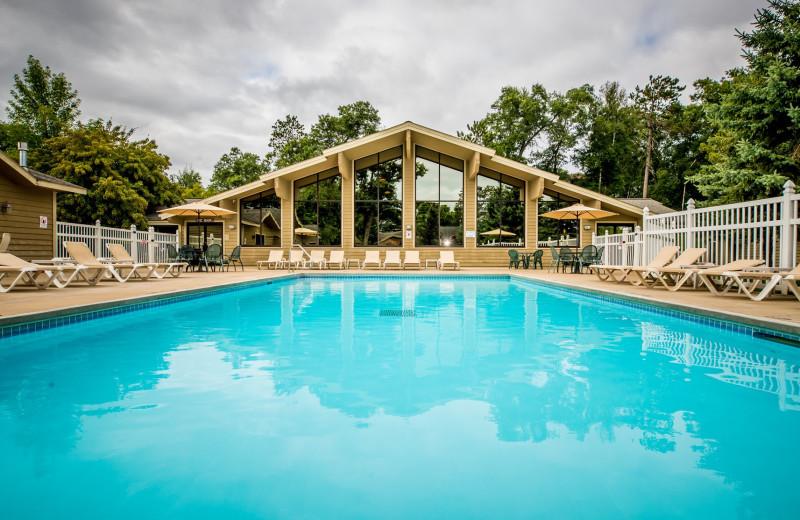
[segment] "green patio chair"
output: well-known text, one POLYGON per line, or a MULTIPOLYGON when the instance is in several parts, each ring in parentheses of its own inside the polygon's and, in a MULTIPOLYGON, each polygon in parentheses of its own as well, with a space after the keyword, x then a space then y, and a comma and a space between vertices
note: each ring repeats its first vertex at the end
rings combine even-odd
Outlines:
POLYGON ((237 270, 236 263, 238 262, 244 272, 244 267, 240 257, 241 251, 241 246, 236 246, 233 250, 230 255, 222 257, 228 266, 228 271, 231 264, 234 266, 235 271, 237 270))
POLYGON ((543 269, 543 264, 542 259, 544 251, 542 250, 536 250, 533 254, 530 260, 530 265, 532 265, 535 270, 538 264, 540 269, 543 269))
POLYGON ((223 272, 226 264, 222 251, 222 247, 218 244, 211 244, 206 251, 204 259, 207 271, 210 266, 214 271, 218 265, 223 272))
POLYGON ((183 260, 179 260, 179 253, 175 246, 171 244, 167 244, 166 247, 168 258, 168 262, 171 263, 182 261, 183 260))
POLYGON ((548 266, 548 273, 554 266, 557 273, 559 262, 559 255, 557 251, 554 246, 548 246, 551 253, 551 260, 548 266))
POLYGON ((580 254, 576 256, 575 261, 579 267, 580 274, 582 274, 584 266, 595 264, 597 259, 598 250, 596 246, 592 245, 586 245, 582 250, 580 254))
POLYGON ((518 251, 512 249, 508 251, 508 253, 510 258, 509 263, 509 270, 512 266, 516 269, 520 268, 519 267, 520 259, 518 251))
POLYGON ((598 248, 596 262, 594 262, 598 265, 603 265, 604 262, 603 259, 604 250, 606 246, 600 246, 602 247, 598 248))
POLYGON ((194 248, 189 245, 185 245, 180 248, 178 253, 178 257, 177 261, 182 262, 187 262, 188 266, 194 271, 194 268, 199 266, 199 259, 194 248))
MULTIPOLYGON (((566 272, 566 266, 574 266, 577 260, 577 255, 568 247, 562 247, 559 252, 559 259, 558 261, 562 269, 562 272, 566 272)), ((558 264, 557 267, 558 270, 558 264)))

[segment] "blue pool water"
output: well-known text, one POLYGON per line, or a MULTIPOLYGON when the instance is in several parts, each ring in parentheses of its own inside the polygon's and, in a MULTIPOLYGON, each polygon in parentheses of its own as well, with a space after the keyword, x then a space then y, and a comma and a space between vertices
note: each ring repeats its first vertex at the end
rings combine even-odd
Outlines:
POLYGON ((242 518, 722 518, 790 518, 798 513, 797 478, 800 456, 800 348, 521 282, 488 280, 302 279, 236 291, 7 338, 0 340, 0 500, 3 518, 237 519, 242 518))

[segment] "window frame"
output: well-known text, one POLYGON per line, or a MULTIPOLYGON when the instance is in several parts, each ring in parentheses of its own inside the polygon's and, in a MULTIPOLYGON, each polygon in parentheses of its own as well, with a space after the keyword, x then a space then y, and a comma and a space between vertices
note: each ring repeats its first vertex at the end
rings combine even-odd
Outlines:
MULTIPOLYGON (((239 245, 245 248, 256 247, 281 247, 282 227, 283 201, 278 197, 275 189, 271 188, 239 199, 239 245), (280 218, 278 222, 279 230, 279 236, 278 245, 263 245, 256 244, 257 240, 250 244, 245 244, 243 239, 244 227, 242 223, 244 215, 243 205, 253 200, 261 200, 271 195, 275 196, 279 201, 280 218), (251 198, 258 195, 258 199, 251 198)), ((263 212, 264 208, 260 206, 259 232, 263 223, 263 212)), ((263 233, 258 234, 263 235, 263 233)))
POLYGON ((404 145, 399 145, 359 158, 353 162, 353 248, 373 248, 377 247, 398 248, 404 247, 403 219, 404 211, 404 181, 404 145), (400 182, 399 199, 381 199, 379 189, 375 190, 376 199, 358 199, 358 172, 400 159, 400 182), (375 204, 377 218, 375 223, 377 244, 356 244, 356 224, 357 208, 359 204, 375 204), (380 245, 381 223, 381 205, 394 206, 400 205, 400 243, 396 245, 380 245), (399 148, 399 155, 381 161, 381 155, 390 153, 399 148), (359 161, 368 163, 360 169, 356 169, 359 161), (374 158, 375 162, 370 161, 374 158))
POLYGON ((419 248, 466 248, 465 233, 465 192, 466 180, 465 161, 449 155, 419 146, 415 146, 414 161, 414 247, 419 248), (438 242, 436 245, 419 243, 418 210, 420 203, 429 203, 436 204, 438 208, 437 217, 437 242, 440 241, 442 225, 441 220, 441 210, 442 204, 452 204, 454 207, 461 202, 460 235, 461 244, 451 245, 444 245, 438 242), (419 199, 417 195, 417 180, 416 170, 419 158, 432 162, 438 165, 437 177, 438 181, 437 199, 419 199), (461 199, 442 199, 441 167, 443 166, 461 173, 461 183, 460 191, 461 199), (438 160, 431 159, 434 154, 438 160), (460 170, 456 166, 460 163, 460 170))
MULTIPOLYGON (((481 167, 478 172, 475 178, 475 219, 476 241, 476 248, 485 248, 489 247, 510 249, 517 248, 525 248, 527 243, 526 228, 527 230, 527 204, 526 189, 527 185, 526 181, 517 177, 493 170, 481 167), (478 178, 482 176, 489 179, 498 181, 500 191, 498 195, 500 220, 498 224, 500 230, 503 228, 502 224, 503 205, 507 202, 503 195, 503 181, 504 177, 513 179, 522 184, 521 186, 515 186, 510 183, 505 183, 506 185, 518 187, 521 191, 521 200, 516 203, 521 202, 523 210, 522 233, 522 244, 512 245, 502 245, 502 240, 496 245, 483 245, 479 244, 480 238, 478 231, 479 227, 480 209, 481 202, 488 202, 488 200, 479 198, 479 183, 478 178), (497 176, 497 179, 485 174, 490 173, 497 176)), ((502 239, 502 235, 498 238, 502 239)))
POLYGON ((292 235, 291 243, 305 245, 312 247, 342 247, 343 237, 343 202, 342 197, 343 177, 338 168, 331 168, 329 169, 296 179, 292 183, 292 227, 291 231, 292 235), (339 207, 339 230, 338 243, 334 244, 320 244, 321 229, 320 226, 320 207, 324 204, 330 204, 332 203, 338 203, 339 207), (304 244, 299 240, 300 236, 295 233, 298 224, 300 224, 296 216, 298 203, 309 203, 314 201, 316 209, 316 243, 308 243, 304 244), (339 178, 339 199, 320 199, 320 183, 326 180, 338 176, 339 178), (307 187, 314 184, 315 194, 315 198, 298 200, 297 196, 300 189, 307 187), (298 182, 306 181, 312 178, 316 180, 297 186, 298 182))

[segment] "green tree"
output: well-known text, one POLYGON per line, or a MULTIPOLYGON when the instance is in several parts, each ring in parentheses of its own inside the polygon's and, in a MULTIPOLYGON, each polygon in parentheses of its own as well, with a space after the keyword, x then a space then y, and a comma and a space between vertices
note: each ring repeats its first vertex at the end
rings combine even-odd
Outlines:
POLYGON ((685 87, 678 84, 680 80, 666 76, 655 76, 650 75, 648 84, 642 88, 637 86, 631 96, 637 109, 641 115, 645 136, 645 155, 644 176, 642 192, 642 197, 648 198, 648 189, 653 161, 653 153, 658 144, 659 137, 663 134, 664 127, 671 117, 671 112, 677 111, 678 99, 685 87))
POLYGON ((550 123, 546 129, 543 146, 531 155, 532 163, 539 168, 558 174, 567 179, 567 172, 564 166, 573 159, 572 154, 577 144, 587 132, 593 107, 596 102, 592 86, 587 85, 568 90, 565 95, 557 92, 551 93, 548 105, 548 111, 550 118, 550 123))
POLYGON ((210 187, 215 190, 220 191, 225 191, 255 181, 263 174, 269 171, 268 161, 263 161, 257 155, 246 152, 242 152, 238 147, 232 147, 229 153, 223 155, 215 165, 211 180, 210 187))
POLYGON ((779 194, 786 180, 800 181, 800 2, 781 0, 770 0, 768 8, 758 10, 755 15, 755 29, 749 33, 737 31, 737 36, 743 44, 746 67, 730 71, 718 90, 718 99, 710 99, 706 106, 709 120, 715 131, 704 147, 709 163, 690 179, 712 203, 735 202, 779 194))
POLYGON ((615 197, 631 197, 638 193, 639 183, 639 174, 642 163, 638 151, 636 129, 639 118, 630 103, 630 98, 617 82, 607 82, 601 87, 588 117, 587 134, 584 141, 575 152, 575 161, 584 174, 575 180, 576 184, 615 197))
POLYGON ((133 129, 129 129, 98 119, 68 129, 61 135, 45 141, 45 160, 50 174, 87 188, 87 195, 64 194, 59 196, 58 220, 81 223, 92 223, 98 219, 105 225, 115 227, 126 227, 134 224, 143 229, 147 224, 146 213, 158 205, 174 205, 180 202, 180 194, 165 172, 170 165, 169 158, 158 153, 156 142, 150 139, 132 140, 133 129))
POLYGON ((295 115, 288 115, 273 125, 269 143, 270 150, 267 156, 267 162, 277 168, 281 168, 320 155, 323 150, 379 131, 381 121, 377 110, 368 101, 358 101, 351 104, 338 107, 338 115, 323 114, 318 117, 317 121, 308 133, 295 115))
MULTIPOLYGON (((22 76, 14 74, 14 87, 10 92, 12 97, 6 109, 10 122, 19 124, 28 129, 28 134, 24 136, 33 150, 42 147, 45 140, 58 136, 74 125, 80 113, 78 109, 80 102, 74 89, 63 73, 54 74, 49 67, 43 67, 39 61, 31 55, 27 60, 27 66, 22 72, 22 76)), ((36 154, 32 153, 34 159, 36 154)))
POLYGON ((467 132, 458 132, 457 137, 495 149, 499 155, 527 164, 528 158, 535 152, 534 145, 537 139, 541 138, 553 121, 549 109, 550 96, 542 85, 537 83, 531 89, 508 86, 502 88, 500 96, 491 106, 491 111, 482 119, 467 126, 467 132))
POLYGON ((190 166, 186 166, 176 174, 170 176, 171 181, 176 184, 183 200, 196 198, 200 199, 208 197, 218 193, 213 188, 204 188, 200 173, 190 166))

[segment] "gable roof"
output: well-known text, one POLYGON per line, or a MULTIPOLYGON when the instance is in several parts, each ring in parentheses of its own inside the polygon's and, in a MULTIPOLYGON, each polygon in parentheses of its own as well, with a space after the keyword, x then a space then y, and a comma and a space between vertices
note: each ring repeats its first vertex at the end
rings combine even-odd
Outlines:
POLYGON ((85 188, 58 178, 30 169, 24 168, 0 150, 0 170, 16 178, 35 186, 42 188, 60 192, 67 192, 85 195, 87 191, 85 188))
POLYGON ((677 211, 652 198, 620 198, 619 200, 643 209, 648 207, 649 213, 655 215, 675 212, 677 211))
POLYGON ((496 150, 428 128, 409 121, 355 140, 328 148, 320 155, 262 175, 258 180, 203 200, 207 203, 214 203, 272 185, 274 180, 283 177, 292 180, 327 169, 338 167, 340 154, 348 162, 377 153, 399 145, 414 144, 464 160, 465 164, 479 158, 480 166, 525 179, 542 178, 549 185, 576 195, 593 199, 626 212, 638 215, 642 215, 642 209, 638 207, 564 181, 558 175, 497 155, 496 150))

